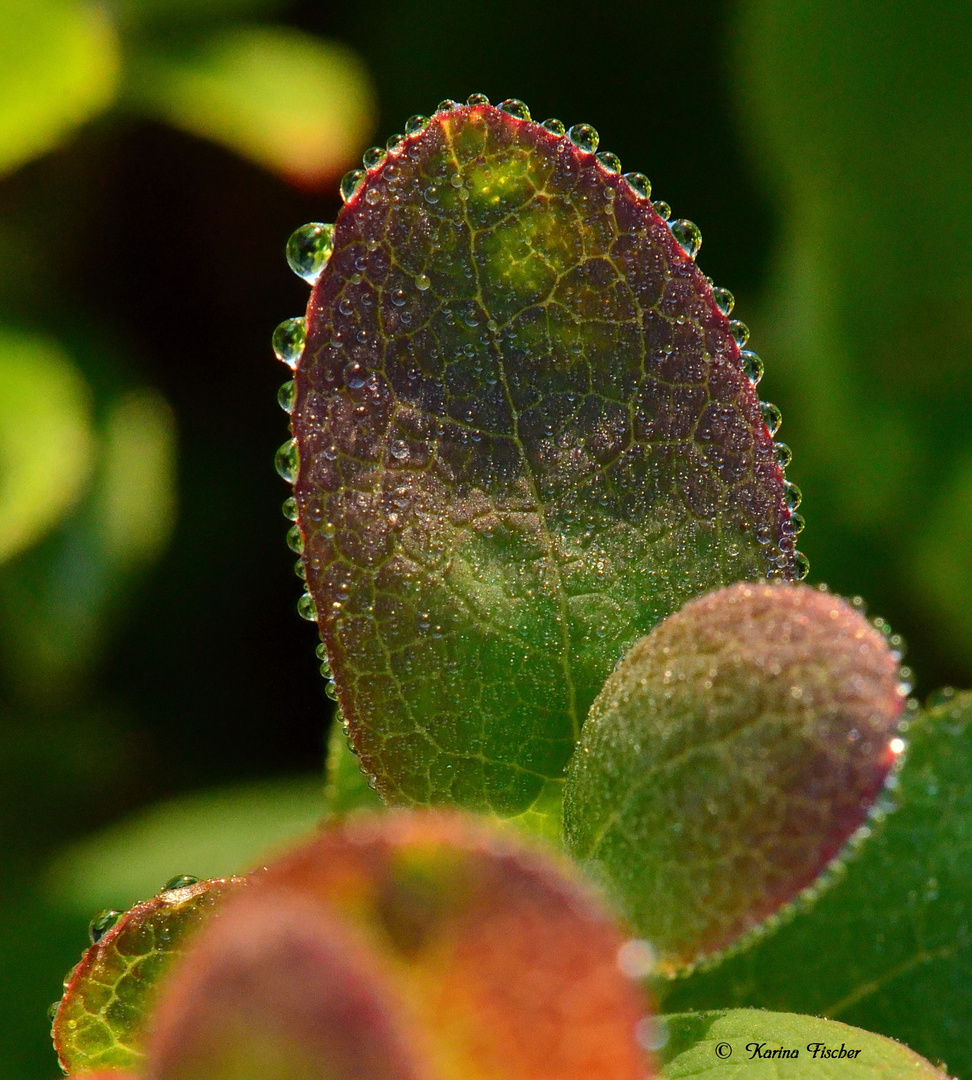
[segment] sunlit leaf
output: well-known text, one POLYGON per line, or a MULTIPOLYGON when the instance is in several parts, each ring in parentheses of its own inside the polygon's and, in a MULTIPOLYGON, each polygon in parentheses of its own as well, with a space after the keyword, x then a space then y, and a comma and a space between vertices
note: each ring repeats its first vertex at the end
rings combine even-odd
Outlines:
POLYGON ((300 185, 316 187, 338 175, 362 149, 372 130, 375 107, 371 82, 361 60, 346 46, 286 28, 236 26, 225 29, 183 51, 153 51, 135 56, 131 93, 134 103, 144 111, 188 132, 214 141, 300 185))
MULTIPOLYGON (((645 178, 628 179, 567 137, 488 105, 440 111, 384 158, 369 155, 370 171, 342 182, 348 201, 334 228, 334 250, 312 293, 293 420, 297 449, 279 459, 285 474, 300 469, 295 487, 308 581, 352 740, 383 798, 416 803, 451 801, 508 815, 524 811, 562 772, 588 708, 617 660, 635 640, 690 597, 731 580, 796 574, 792 527, 772 440, 728 321, 715 304, 710 284, 645 196, 645 178)), ((574 128, 577 141, 596 147, 594 130, 574 128)))
POLYGON ((48 338, 0 329, 0 562, 11 557, 46 533, 80 497, 91 471, 93 452, 89 391, 81 374, 57 343, 48 338))
POLYGON ((105 13, 96 5, 74 0, 5 0, 0 7, 0 174, 58 145, 77 126, 103 110, 114 97, 119 65, 116 40, 105 13))
POLYGON ((945 1080, 945 1074, 900 1042, 831 1020, 802 1015, 743 1009, 666 1016, 669 1040, 665 1048, 662 1075, 669 1080, 844 1080, 945 1080))
POLYGON ((895 734, 904 703, 897 663, 883 635, 847 602, 806 586, 738 584, 690 602, 634 647, 608 679, 589 716, 567 775, 564 834, 570 851, 605 885, 627 919, 660 951, 660 970, 672 973, 726 948, 813 883, 867 818, 904 743, 895 734))
POLYGON ((151 1050, 152 1076, 162 1080, 237 1076, 241 1061, 256 1075, 301 1080, 305 1077, 428 1077, 442 1080, 638 1080, 648 1066, 635 1034, 645 1006, 617 961, 624 939, 587 891, 563 868, 516 841, 513 836, 456 814, 357 814, 340 820, 317 839, 268 869, 206 929, 162 1000, 151 1050))
POLYGON ((352 750, 340 724, 336 722, 332 726, 328 742, 326 769, 325 799, 328 813, 340 815, 356 809, 377 809, 383 805, 381 799, 368 784, 367 778, 359 766, 358 759, 352 750))
POLYGON ((52 903, 87 913, 105 907, 124 907, 157 890, 161 883, 184 872, 200 878, 223 877, 247 871, 293 842, 293 838, 312 831, 324 814, 325 808, 319 776, 247 784, 177 797, 157 804, 70 846, 56 857, 46 872, 46 893, 52 903))
POLYGON ((955 1076, 972 1076, 972 998, 967 992, 972 976, 972 798, 972 693, 955 696, 913 721, 908 732, 909 747, 894 796, 899 805, 847 866, 844 876, 805 911, 749 951, 673 986, 667 1004, 675 1010, 744 1005, 823 1014, 899 1038, 935 1062, 944 1061, 955 1076))
POLYGON ((65 981, 65 992, 54 1020, 53 1037, 61 1066, 69 1073, 105 1068, 138 1068, 144 1060, 144 1032, 159 980, 226 893, 239 885, 239 879, 224 879, 193 884, 165 891, 123 914, 112 924, 110 914, 94 919, 91 935, 94 942, 65 981))

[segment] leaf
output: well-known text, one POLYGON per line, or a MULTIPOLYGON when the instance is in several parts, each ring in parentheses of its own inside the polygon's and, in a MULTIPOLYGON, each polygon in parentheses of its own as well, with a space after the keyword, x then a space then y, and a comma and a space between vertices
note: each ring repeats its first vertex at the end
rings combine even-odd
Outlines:
MULTIPOLYGON (((442 110, 385 156, 369 153, 370 171, 342 182, 349 200, 334 226, 332 255, 314 287, 308 311, 306 347, 296 370, 295 444, 279 461, 288 477, 300 465, 295 486, 307 579, 353 743, 385 800, 410 803, 455 802, 511 816, 529 808, 549 780, 559 780, 589 706, 615 663, 634 641, 688 598, 731 580, 796 574, 790 516, 772 442, 727 319, 714 303, 711 286, 645 196, 646 179, 616 175, 611 155, 599 159, 569 139, 519 117, 526 107, 514 102, 507 113, 486 104, 442 110)), ((576 142, 596 146, 594 129, 577 126, 576 142)))
POLYGON ((45 876, 47 897, 54 904, 83 912, 131 905, 138 898, 154 893, 162 882, 186 872, 201 878, 217 878, 247 871, 291 844, 295 837, 312 831, 326 812, 318 775, 250 783, 177 797, 160 802, 66 848, 52 861, 45 876))
POLYGON ((972 771, 972 694, 961 694, 914 719, 908 731, 909 747, 895 793, 899 805, 847 866, 843 876, 807 910, 742 955, 672 986, 666 1007, 676 1010, 731 1004, 815 1013, 844 1020, 902 1040, 933 1061, 945 1061, 953 1075, 972 1077, 972 1052, 967 1035, 972 1026, 972 1001, 967 990, 972 971, 972 795, 968 779, 972 771))
POLYGON ((281 1078, 372 1076, 420 1076, 446 1080, 635 1080, 645 1074, 645 1062, 634 1032, 646 1006, 617 963, 624 938, 566 865, 539 855, 507 832, 455 813, 356 814, 333 823, 324 834, 271 867, 224 910, 202 936, 161 1001, 151 1053, 152 1076, 158 1080, 235 1076, 236 1062, 247 1061, 251 1074, 281 1078))
POLYGON ((904 702, 896 658, 881 633, 847 602, 806 586, 738 584, 692 601, 635 646, 608 679, 589 716, 567 775, 563 829, 568 848, 605 887, 624 915, 659 951, 659 969, 669 975, 723 950, 814 883, 867 818, 904 743, 895 737, 904 702))
POLYGON ((133 58, 132 100, 142 111, 186 131, 214 141, 302 186, 316 188, 336 177, 359 151, 372 130, 375 107, 371 82, 361 60, 346 46, 282 27, 235 26, 223 29, 183 51, 148 51, 133 58))
POLYGON ((337 717, 336 722, 332 723, 328 743, 326 767, 325 801, 328 813, 335 815, 341 815, 357 809, 378 809, 383 805, 381 799, 369 785, 337 717))
POLYGON ((145 1025, 159 981, 173 960, 183 951, 189 938, 207 918, 226 893, 241 883, 241 879, 218 879, 165 891, 126 912, 112 925, 108 917, 91 923, 94 942, 65 981, 65 992, 54 1020, 53 1037, 60 1062, 65 1072, 82 1072, 103 1068, 138 1068, 144 1060, 143 1040, 145 1025), (105 925, 111 926, 98 938, 105 925))
POLYGON ((92 426, 89 389, 80 373, 58 344, 50 338, 0 328, 0 563, 13 556, 43 536, 78 500, 89 477, 92 464, 92 426))
POLYGON ((115 17, 123 24, 132 29, 137 29, 210 22, 271 14, 286 6, 286 0, 112 0, 112 10, 115 17))
POLYGON ((78 125, 96 115, 109 105, 115 93, 119 64, 117 43, 108 20, 98 6, 69 0, 5 0, 0 7, 0 175, 57 146, 78 125))
POLYGON ((945 1080, 945 1074, 901 1043, 834 1021, 796 1014, 741 1009, 681 1014, 665 1017, 670 1037, 664 1052, 663 1076, 668 1080, 696 1077, 702 1080, 750 1080, 755 1077, 776 1080, 905 1080, 945 1080), (782 1049, 798 1056, 766 1056, 782 1049))

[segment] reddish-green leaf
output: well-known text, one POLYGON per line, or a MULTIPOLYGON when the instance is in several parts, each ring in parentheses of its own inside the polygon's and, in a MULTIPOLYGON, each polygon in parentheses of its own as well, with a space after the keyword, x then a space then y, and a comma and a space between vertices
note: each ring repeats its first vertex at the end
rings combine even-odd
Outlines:
POLYGON ((141 1067, 145 1057, 143 1041, 146 1022, 160 978, 224 895, 242 880, 230 878, 197 883, 164 891, 120 916, 112 926, 108 918, 92 924, 94 942, 65 982, 65 992, 54 1020, 53 1037, 62 1067, 71 1074, 103 1069, 128 1069, 141 1067))
MULTIPOLYGON (((560 779, 587 711, 608 673, 631 644, 690 597, 730 581, 798 574, 787 494, 764 416, 778 423, 773 407, 762 410, 753 385, 759 358, 742 358, 731 325, 689 252, 696 249, 694 225, 664 222, 647 198, 645 177, 621 177, 612 155, 595 155, 597 133, 581 124, 567 136, 530 121, 521 103, 508 103, 506 111, 483 104, 445 108, 428 121, 415 117, 392 152, 365 155, 371 168, 341 185, 348 202, 322 247, 333 250, 315 285, 307 315, 306 345, 296 370, 295 446, 282 454, 280 467, 295 483, 307 579, 353 744, 386 800, 421 803, 449 801, 510 815, 530 807, 547 780, 560 779)), ((278 354, 294 361, 302 337, 280 332, 278 354)))
POLYGON ((590 715, 568 775, 565 796, 565 834, 569 847, 607 886, 627 917, 659 950, 662 970, 673 972, 727 947, 812 884, 866 819, 904 742, 894 736, 905 699, 896 660, 883 635, 846 601, 805 586, 740 584, 692 601, 635 646, 608 680, 590 715))
POLYGON ((160 1008, 149 1061, 154 1080, 220 1079, 252 1075, 279 1080, 422 1077, 431 1080, 641 1080, 648 1066, 636 1034, 646 1006, 618 960, 625 939, 570 869, 526 846, 511 833, 453 813, 353 814, 272 867, 226 907, 173 978, 160 1008))

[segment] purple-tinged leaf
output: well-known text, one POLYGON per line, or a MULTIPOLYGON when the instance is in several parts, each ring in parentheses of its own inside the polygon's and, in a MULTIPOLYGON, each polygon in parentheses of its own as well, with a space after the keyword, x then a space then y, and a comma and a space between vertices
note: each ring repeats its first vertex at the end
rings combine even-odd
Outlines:
POLYGON ((385 800, 419 803, 450 801, 511 816, 530 806, 548 781, 560 779, 588 709, 619 657, 659 621, 694 596, 734 580, 799 576, 788 507, 766 417, 741 359, 733 328, 713 297, 712 287, 648 199, 645 178, 624 179, 590 127, 540 126, 517 102, 453 107, 409 123, 410 134, 341 185, 347 202, 327 240, 334 248, 315 285, 307 313, 305 346, 296 367, 295 447, 281 457, 281 469, 294 483, 310 598, 301 611, 319 622, 353 745, 385 800))
POLYGON ((896 658, 883 635, 846 601, 805 586, 741 583, 692 601, 635 645, 606 683, 593 707, 568 773, 563 810, 567 846, 604 884, 630 922, 659 950, 660 970, 672 974, 726 948, 812 885, 867 819, 904 744, 895 734, 905 701, 896 658))

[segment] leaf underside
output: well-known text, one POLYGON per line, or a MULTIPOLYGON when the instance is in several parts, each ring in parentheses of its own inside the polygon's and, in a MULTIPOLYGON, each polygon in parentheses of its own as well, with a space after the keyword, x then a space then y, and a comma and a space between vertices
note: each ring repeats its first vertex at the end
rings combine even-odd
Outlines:
POLYGON ((241 879, 215 879, 163 892, 126 912, 98 943, 91 946, 71 975, 54 1021, 53 1038, 62 1068, 70 1074, 103 1069, 137 1069, 145 1062, 144 1030, 161 977, 228 891, 241 883, 241 879))
POLYGON ((710 285, 644 196, 570 140, 487 105, 442 110, 365 175, 336 221, 333 253, 311 295, 292 422, 301 461, 295 486, 307 578, 352 741, 385 800, 418 803, 449 801, 510 816, 530 806, 547 781, 560 779, 587 711, 607 675, 631 644, 689 598, 734 580, 794 576, 793 537, 772 441, 725 315, 715 306, 710 285))

